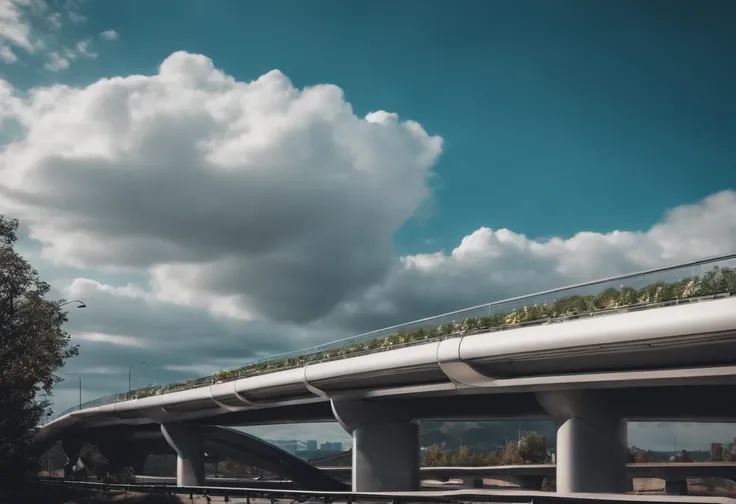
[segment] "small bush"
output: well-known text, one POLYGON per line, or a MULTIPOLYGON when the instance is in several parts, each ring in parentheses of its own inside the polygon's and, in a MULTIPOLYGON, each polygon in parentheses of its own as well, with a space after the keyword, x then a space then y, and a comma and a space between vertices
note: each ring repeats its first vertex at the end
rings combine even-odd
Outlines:
POLYGON ((101 483, 112 484, 135 484, 136 482, 135 472, 133 470, 129 465, 119 471, 112 473, 107 471, 100 479, 101 483))

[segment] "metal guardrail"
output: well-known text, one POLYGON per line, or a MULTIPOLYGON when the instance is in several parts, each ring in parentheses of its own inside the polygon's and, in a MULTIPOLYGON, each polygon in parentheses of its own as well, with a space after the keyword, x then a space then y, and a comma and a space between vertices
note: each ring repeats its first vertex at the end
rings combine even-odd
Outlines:
POLYGON ((736 504, 736 499, 720 497, 614 494, 600 494, 566 493, 520 490, 475 489, 422 491, 414 492, 360 492, 312 491, 283 489, 241 488, 208 486, 182 487, 165 485, 125 484, 110 484, 44 480, 40 479, 36 482, 42 485, 86 488, 107 491, 127 491, 152 494, 187 495, 192 499, 195 495, 233 497, 268 500, 273 504, 280 498, 289 499, 293 502, 320 501, 326 504, 331 504, 337 501, 352 504, 358 502, 390 502, 394 504, 427 503, 485 502, 539 504, 558 504, 562 503, 591 504, 627 504, 644 502, 652 504, 658 503, 699 504, 736 504))
MULTIPOLYGON (((600 293, 600 287, 615 288, 619 289, 625 287, 642 288, 644 286, 686 277, 700 276, 716 266, 725 267, 736 267, 736 253, 732 253, 684 263, 591 281, 497 301, 400 324, 296 351, 278 354, 248 362, 235 369, 241 371, 235 373, 233 379, 243 378, 256 374, 243 368, 247 366, 257 366, 305 356, 339 348, 352 344, 356 345, 391 335, 398 332, 438 326, 464 319, 490 316, 494 314, 511 312, 526 306, 551 304, 562 297, 581 296, 600 293)), ((75 411, 128 400, 136 391, 129 393, 119 393, 102 397, 65 410, 52 416, 52 420, 75 411)), ((155 385, 159 387, 165 387, 164 394, 210 385, 213 381, 211 375, 168 386, 164 385, 155 385)), ((399 348, 406 344, 351 353, 347 357, 399 348)), ((655 304, 633 305, 627 308, 636 309, 651 307, 655 304)), ((575 318, 607 312, 601 311, 573 316, 575 318)), ((412 344, 422 344, 432 341, 432 339, 425 339, 412 344)), ((546 323, 550 321, 540 320, 533 323, 546 323)), ((511 327, 523 327, 522 323, 511 327)), ((278 370, 290 369, 281 366, 278 370)), ((611 311, 619 311, 622 307, 611 311)))

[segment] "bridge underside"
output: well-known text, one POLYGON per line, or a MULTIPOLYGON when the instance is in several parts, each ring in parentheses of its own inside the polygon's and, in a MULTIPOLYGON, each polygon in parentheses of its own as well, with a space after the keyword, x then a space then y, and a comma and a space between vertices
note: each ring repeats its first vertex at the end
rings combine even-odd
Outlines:
MULTIPOLYGON (((606 389, 594 391, 598 397, 629 421, 681 421, 704 422, 730 422, 736 420, 736 403, 723 399, 736 395, 736 379, 734 385, 665 386, 659 387, 606 389)), ((414 394, 409 397, 395 397, 376 399, 365 399, 367 403, 394 408, 397 404, 410 412, 414 420, 446 420, 522 418, 547 418, 548 415, 538 401, 535 392, 496 394, 471 389, 466 391, 443 395, 428 393, 424 396, 414 394)), ((205 425, 238 426, 294 423, 335 422, 335 417, 329 401, 325 401, 289 406, 230 412, 190 422, 205 425)))
MULTIPOLYGON (((204 453, 234 460, 287 477, 302 487, 325 490, 344 487, 342 483, 290 454, 241 432, 217 427, 331 421, 338 420, 344 429, 353 436, 357 454, 352 469, 352 481, 354 490, 387 491, 410 490, 419 486, 417 430, 409 425, 419 420, 472 420, 510 418, 551 418, 557 425, 557 489, 580 492, 625 491, 626 421, 713 421, 728 422, 736 419, 736 402, 727 400, 736 394, 736 384, 673 386, 542 392, 490 393, 481 389, 473 389, 444 394, 417 394, 360 400, 322 400, 295 405, 232 411, 182 423, 175 430, 189 433, 178 439, 164 438, 161 425, 151 420, 144 424, 140 418, 132 425, 119 424, 93 428, 82 421, 65 431, 66 453, 75 459, 75 444, 68 439, 82 439, 98 445, 106 453, 129 453, 124 457, 115 458, 118 465, 132 461, 139 464, 142 454, 176 450, 181 474, 190 474, 189 484, 203 479, 204 453), (202 438, 193 448, 183 439, 191 436, 202 438), (610 454, 610 460, 599 456, 604 452, 610 454), (376 442, 389 438, 392 442, 376 442)), ((130 420, 119 418, 122 423, 130 420)))
MULTIPOLYGON (((287 478, 298 484, 300 488, 316 490, 345 490, 346 485, 299 458, 252 435, 228 428, 209 426, 185 426, 187 437, 202 437, 201 469, 203 472, 204 454, 215 460, 231 460, 287 478)), ((151 454, 176 453, 176 449, 170 445, 158 425, 133 428, 127 426, 96 429, 85 432, 83 438, 77 436, 76 443, 63 443, 67 456, 71 459, 76 458, 74 445, 78 446, 86 442, 97 445, 110 463, 110 468, 114 470, 130 464, 138 474, 142 474, 143 464, 147 456, 151 454)))

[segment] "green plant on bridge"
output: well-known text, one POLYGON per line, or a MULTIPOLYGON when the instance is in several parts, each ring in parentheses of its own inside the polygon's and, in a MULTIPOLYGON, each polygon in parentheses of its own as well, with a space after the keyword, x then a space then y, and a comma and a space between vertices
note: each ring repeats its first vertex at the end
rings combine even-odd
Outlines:
MULTIPOLYGON (((526 323, 564 318, 575 318, 582 315, 637 305, 669 302, 726 293, 736 293, 736 269, 724 267, 715 267, 703 275, 687 277, 671 283, 657 282, 638 289, 632 287, 608 288, 595 295, 575 295, 558 299, 550 304, 527 305, 515 310, 482 317, 472 317, 432 327, 422 327, 410 330, 398 331, 394 334, 364 342, 349 343, 344 346, 287 358, 249 364, 239 368, 219 371, 210 377, 208 381, 196 380, 202 384, 219 383, 304 366, 308 364, 334 360, 403 345, 419 343, 472 331, 497 330, 510 328, 526 323)), ((175 389, 189 388, 194 382, 184 382, 169 385, 149 387, 133 391, 131 396, 139 398, 162 394, 175 389)))
POLYGON ((504 447, 492 452, 471 452, 467 446, 461 446, 456 450, 448 450, 445 444, 434 444, 426 448, 420 463, 425 467, 483 467, 503 465, 534 464, 543 464, 549 462, 549 454, 547 450, 546 440, 535 432, 530 432, 521 439, 520 443, 510 442, 504 447))

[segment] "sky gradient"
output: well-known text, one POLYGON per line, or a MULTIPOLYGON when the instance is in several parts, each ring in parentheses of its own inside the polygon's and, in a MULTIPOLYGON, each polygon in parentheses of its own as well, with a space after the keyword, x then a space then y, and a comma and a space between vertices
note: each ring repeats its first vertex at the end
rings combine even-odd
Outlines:
MULTIPOLYGON (((725 1, 681 2, 630 1, 526 3, 507 1, 311 1, 108 2, 0 0, 0 211, 23 221, 22 250, 63 298, 83 298, 90 309, 71 312, 69 329, 81 352, 67 370, 85 375, 84 399, 126 389, 128 365, 146 360, 134 375, 134 385, 169 382, 206 374, 267 354, 299 348, 396 323, 532 291, 736 250, 736 60, 733 56, 736 3, 725 1)), ((72 378, 56 390, 55 409, 73 405, 76 384, 72 378)), ((695 444, 727 436, 728 426, 696 436, 695 444)), ((641 437, 670 446, 668 433, 641 437)))

